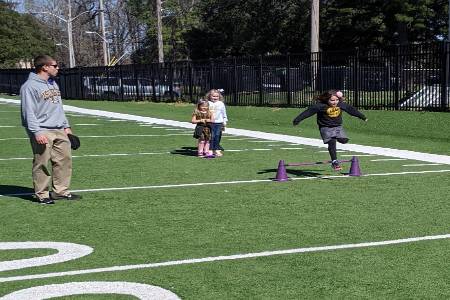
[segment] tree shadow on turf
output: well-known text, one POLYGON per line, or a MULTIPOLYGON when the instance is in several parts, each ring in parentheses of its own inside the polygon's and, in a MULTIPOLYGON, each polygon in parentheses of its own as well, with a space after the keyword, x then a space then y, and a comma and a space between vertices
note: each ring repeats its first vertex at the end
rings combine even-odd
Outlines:
POLYGON ((191 156, 197 156, 197 147, 181 147, 180 149, 176 149, 170 152, 172 154, 178 155, 191 156))
POLYGON ((34 191, 32 188, 20 186, 10 185, 0 185, 0 195, 10 197, 20 198, 21 199, 34 202, 37 202, 37 200, 34 196, 34 191))

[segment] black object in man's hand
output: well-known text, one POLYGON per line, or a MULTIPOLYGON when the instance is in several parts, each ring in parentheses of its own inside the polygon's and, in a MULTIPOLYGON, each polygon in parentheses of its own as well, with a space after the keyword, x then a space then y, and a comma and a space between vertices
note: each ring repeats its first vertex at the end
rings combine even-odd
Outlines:
POLYGON ((78 149, 80 146, 80 139, 75 135, 71 134, 67 134, 68 137, 71 144, 71 148, 74 150, 78 149))

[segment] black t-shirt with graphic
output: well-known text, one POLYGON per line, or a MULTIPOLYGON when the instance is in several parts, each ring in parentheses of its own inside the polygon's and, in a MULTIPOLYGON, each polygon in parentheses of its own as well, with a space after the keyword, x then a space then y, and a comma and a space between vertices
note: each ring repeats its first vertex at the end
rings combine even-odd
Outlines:
POLYGON ((322 103, 318 103, 311 106, 306 110, 300 114, 293 120, 293 124, 296 125, 300 123, 303 120, 317 113, 317 123, 319 126, 319 128, 324 127, 336 127, 342 125, 342 111, 346 112, 353 116, 357 117, 363 120, 366 120, 366 117, 354 107, 344 102, 339 102, 336 107, 332 107, 326 104, 322 103))

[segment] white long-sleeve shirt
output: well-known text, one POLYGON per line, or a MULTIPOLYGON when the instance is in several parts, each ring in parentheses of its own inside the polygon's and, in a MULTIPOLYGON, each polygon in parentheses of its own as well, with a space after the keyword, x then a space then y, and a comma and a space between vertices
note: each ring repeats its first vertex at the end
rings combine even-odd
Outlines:
POLYGON ((222 123, 226 124, 228 121, 225 104, 221 101, 219 100, 215 102, 209 101, 209 107, 210 111, 214 114, 214 123, 222 123))

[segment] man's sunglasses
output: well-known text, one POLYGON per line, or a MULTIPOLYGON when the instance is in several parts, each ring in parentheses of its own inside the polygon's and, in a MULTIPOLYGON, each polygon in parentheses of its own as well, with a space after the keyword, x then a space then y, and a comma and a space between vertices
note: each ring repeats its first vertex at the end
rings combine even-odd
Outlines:
POLYGON ((56 68, 58 67, 58 64, 51 64, 53 65, 48 65, 53 67, 56 68))

